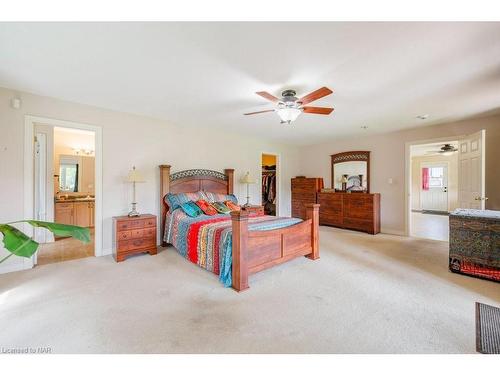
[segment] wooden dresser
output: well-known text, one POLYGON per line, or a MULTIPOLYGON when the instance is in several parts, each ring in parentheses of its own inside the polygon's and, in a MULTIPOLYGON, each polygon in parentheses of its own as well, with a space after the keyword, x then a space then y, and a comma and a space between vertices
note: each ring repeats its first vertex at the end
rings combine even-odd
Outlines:
POLYGON ((136 217, 131 217, 125 216, 113 217, 114 229, 113 250, 113 254, 117 262, 123 261, 129 255, 137 253, 147 252, 151 255, 157 254, 157 219, 155 215, 146 214, 136 217))
POLYGON ((327 225, 349 229, 360 230, 372 234, 376 234, 380 232, 380 194, 376 193, 372 194, 362 193, 327 192, 323 193, 319 192, 317 195, 317 201, 320 205, 319 217, 320 225, 327 225))
POLYGON ((323 178, 315 178, 297 177, 291 179, 291 205, 292 217, 306 219, 305 206, 307 204, 316 204, 316 194, 324 187, 323 178))

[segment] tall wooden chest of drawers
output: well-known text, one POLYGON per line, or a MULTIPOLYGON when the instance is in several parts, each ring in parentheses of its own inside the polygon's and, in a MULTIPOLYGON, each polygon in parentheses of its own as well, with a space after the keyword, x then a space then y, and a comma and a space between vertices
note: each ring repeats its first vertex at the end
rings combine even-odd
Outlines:
POLYGON ((316 194, 324 187, 323 178, 315 178, 297 177, 291 179, 291 206, 292 216, 297 218, 306 219, 305 209, 305 205, 311 203, 316 203, 316 194))
POLYGON ((376 193, 372 194, 363 193, 321 192, 317 194, 317 201, 320 205, 319 217, 320 225, 327 225, 363 231, 372 234, 376 234, 380 232, 380 194, 376 193))
POLYGON ((157 219, 155 215, 146 214, 136 217, 131 217, 125 216, 113 217, 114 229, 113 250, 113 254, 117 262, 123 261, 129 255, 137 253, 147 252, 151 255, 157 254, 157 219))

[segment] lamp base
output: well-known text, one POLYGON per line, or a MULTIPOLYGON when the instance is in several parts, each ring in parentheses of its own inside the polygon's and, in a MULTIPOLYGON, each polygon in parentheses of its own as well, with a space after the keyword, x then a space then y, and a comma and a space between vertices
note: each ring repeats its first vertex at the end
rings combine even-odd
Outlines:
POLYGON ((133 204, 132 202, 132 209, 128 214, 129 217, 136 217, 140 216, 140 214, 136 209, 136 204, 138 204, 134 202, 133 204))

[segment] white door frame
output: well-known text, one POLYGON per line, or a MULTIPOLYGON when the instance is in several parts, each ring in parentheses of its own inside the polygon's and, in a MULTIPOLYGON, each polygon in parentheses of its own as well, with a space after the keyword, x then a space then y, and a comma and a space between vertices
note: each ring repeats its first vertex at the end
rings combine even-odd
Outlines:
POLYGON ((276 216, 282 216, 280 211, 281 207, 280 203, 281 195, 280 187, 281 189, 281 154, 279 153, 273 152, 261 151, 260 155, 259 164, 259 168, 260 172, 259 174, 260 178, 258 183, 261 185, 259 190, 260 192, 260 202, 262 202, 262 157, 264 154, 271 155, 276 157, 276 172, 277 176, 276 181, 276 190, 277 194, 276 203, 276 216))
POLYGON ((433 143, 444 143, 459 140, 462 136, 458 135, 456 136, 435 138, 422 140, 405 142, 405 233, 404 231, 405 236, 411 236, 411 193, 412 189, 411 170, 411 146, 416 145, 426 144, 433 143))
MULTIPOLYGON (((102 209, 102 132, 101 126, 56 119, 30 115, 25 115, 24 154, 24 218, 26 219, 34 217, 34 153, 34 129, 35 123, 39 123, 56 127, 62 127, 79 129, 93 131, 95 135, 95 229, 94 256, 103 256, 102 239, 102 226, 103 222, 102 209)), ((31 226, 25 225, 24 229, 28 235, 33 235, 33 230, 31 226)), ((36 259, 34 255, 31 259, 31 268, 35 265, 36 259)))

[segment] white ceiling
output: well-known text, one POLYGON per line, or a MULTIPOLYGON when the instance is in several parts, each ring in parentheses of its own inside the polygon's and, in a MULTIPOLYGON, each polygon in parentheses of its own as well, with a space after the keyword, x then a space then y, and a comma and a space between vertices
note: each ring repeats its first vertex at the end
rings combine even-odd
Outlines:
POLYGON ((97 106, 164 119, 179 125, 217 128, 297 144, 308 144, 363 133, 376 133, 449 121, 498 110, 500 101, 500 23, 248 23, 0 23, 0 86, 97 106), (284 88, 293 88, 301 96, 322 86, 332 88, 335 93, 312 104, 319 106, 334 106, 335 112, 329 116, 303 114, 290 126, 280 124, 276 114, 270 113, 252 116, 242 116, 246 112, 271 108, 271 104, 254 93, 265 90, 278 96, 284 88), (422 121, 414 117, 429 113, 429 119, 422 121))
POLYGON ((90 150, 95 151, 95 132, 77 129, 68 128, 54 127, 54 143, 56 151, 62 149, 62 152, 67 153, 69 148, 73 151, 80 150, 90 150))

